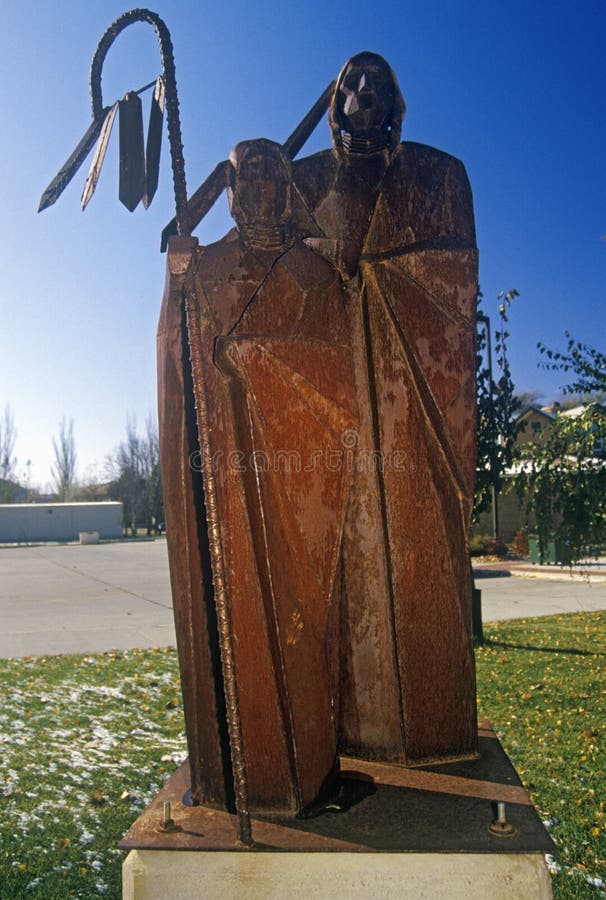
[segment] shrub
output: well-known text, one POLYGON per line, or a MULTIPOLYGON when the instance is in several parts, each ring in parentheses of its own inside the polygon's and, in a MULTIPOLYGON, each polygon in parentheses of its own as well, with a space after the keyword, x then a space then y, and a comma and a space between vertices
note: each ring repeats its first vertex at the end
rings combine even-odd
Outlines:
POLYGON ((527 557, 529 556, 529 545, 528 536, 525 530, 520 528, 514 537, 510 545, 510 549, 516 556, 527 557))
POLYGON ((477 556, 484 555, 484 549, 487 541, 491 539, 488 535, 474 535, 470 540, 470 553, 472 557, 477 556))
POLYGON ((496 556, 503 559, 507 557, 509 550, 504 541, 499 538, 490 538, 485 545, 485 550, 484 548, 485 555, 496 556))
POLYGON ((500 558, 505 558, 508 553, 508 547, 501 539, 493 537, 489 535, 476 535, 470 539, 470 552, 471 556, 496 556, 500 558))

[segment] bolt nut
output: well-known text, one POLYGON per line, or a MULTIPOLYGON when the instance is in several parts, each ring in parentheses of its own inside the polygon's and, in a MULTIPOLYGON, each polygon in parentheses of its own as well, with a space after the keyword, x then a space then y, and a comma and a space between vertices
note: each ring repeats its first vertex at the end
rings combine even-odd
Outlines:
POLYGON ((505 802, 497 802, 497 817, 488 827, 489 832, 495 836, 504 837, 510 837, 517 833, 517 829, 506 819, 505 802))
POLYGON ((162 818, 158 828, 162 833, 174 833, 182 830, 180 826, 176 824, 171 815, 171 805, 170 801, 166 801, 163 805, 162 818))

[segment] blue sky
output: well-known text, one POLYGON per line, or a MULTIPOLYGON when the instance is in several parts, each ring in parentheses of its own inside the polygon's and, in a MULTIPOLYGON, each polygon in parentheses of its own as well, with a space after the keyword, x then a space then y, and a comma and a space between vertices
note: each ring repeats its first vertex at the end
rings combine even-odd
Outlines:
MULTIPOLYGON (((518 390, 540 390, 548 401, 556 393, 562 378, 537 368, 537 340, 559 347, 565 329, 604 350, 603 306, 606 269, 605 83, 606 5, 602 2, 415 2, 263 2, 178 2, 153 4, 171 31, 175 51, 188 186, 190 194, 238 140, 257 136, 284 140, 348 57, 364 48, 384 55, 396 72, 408 107, 402 137, 436 146, 464 160, 473 188, 485 310, 496 317, 498 291, 514 287, 522 294, 511 315, 511 363, 518 390)), ((151 208, 128 213, 117 200, 117 127, 95 196, 83 214, 78 207, 88 161, 54 207, 37 215, 38 198, 90 123, 89 66, 96 44, 109 24, 128 7, 112 1, 5 2, 3 6, 0 165, 2 180, 0 410, 11 404, 18 432, 19 470, 31 458, 34 482, 48 482, 53 440, 62 416, 74 417, 80 475, 103 459, 122 438, 127 413, 142 421, 155 407, 155 331, 164 278, 164 257, 158 251, 160 230, 175 213, 165 136, 160 187, 151 208)), ((102 77, 105 105, 159 74, 157 43, 151 26, 139 24, 122 33, 108 54, 102 77)), ((231 224, 222 201, 197 233, 203 243, 219 238, 231 224)), ((303 154, 329 146, 328 127, 322 122, 303 154)))

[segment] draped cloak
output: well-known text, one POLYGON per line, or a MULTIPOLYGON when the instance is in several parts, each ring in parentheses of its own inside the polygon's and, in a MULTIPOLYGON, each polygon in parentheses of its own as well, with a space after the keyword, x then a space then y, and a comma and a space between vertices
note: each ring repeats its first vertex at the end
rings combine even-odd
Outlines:
POLYGON ((357 397, 360 420, 354 479, 348 502, 340 562, 339 651, 333 659, 339 688, 336 697, 339 747, 343 753, 409 764, 476 756, 477 734, 468 540, 475 470, 475 307, 477 291, 477 256, 471 195, 465 170, 459 160, 428 146, 405 141, 389 156, 353 160, 329 150, 294 163, 293 179, 318 228, 338 250, 347 277, 349 326, 354 353, 357 397))
POLYGON ((158 332, 160 427, 172 590, 176 618, 194 801, 232 808, 233 792, 213 585, 210 545, 216 540, 230 613, 242 740, 251 810, 295 811, 313 802, 325 790, 337 768, 337 740, 327 636, 334 627, 333 597, 339 562, 346 502, 352 477, 346 437, 357 429, 357 404, 344 292, 335 268, 299 241, 281 251, 251 250, 233 230, 225 239, 196 252, 182 292, 169 277, 158 332), (204 496, 199 460, 204 443, 211 455, 216 497, 216 529, 208 527, 208 497, 204 496))

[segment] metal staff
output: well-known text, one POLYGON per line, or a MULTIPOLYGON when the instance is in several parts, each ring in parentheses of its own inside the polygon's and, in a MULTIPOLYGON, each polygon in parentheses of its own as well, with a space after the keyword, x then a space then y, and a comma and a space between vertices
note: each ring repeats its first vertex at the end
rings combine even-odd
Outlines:
MULTIPOLYGON (((102 103, 101 80, 102 66, 110 46, 121 31, 134 22, 143 21, 153 25, 159 40, 165 88, 168 127, 176 210, 176 228, 179 235, 190 236, 190 227, 173 50, 169 31, 162 19, 155 13, 146 9, 134 9, 120 16, 107 30, 99 43, 92 60, 90 80, 93 122, 74 152, 45 191, 40 202, 39 212, 55 202, 78 170, 96 139, 113 108, 104 108, 102 103)), ((216 492, 212 465, 205 465, 203 484, 212 566, 227 714, 239 836, 242 843, 249 845, 253 843, 249 810, 245 762, 242 741, 229 605, 224 587, 223 570, 216 502, 216 492)), ((100 158, 93 160, 93 170, 98 174, 111 127, 109 122, 101 139, 100 158)), ((203 424, 206 417, 204 408, 198 411, 203 424)), ((203 452, 205 442, 201 441, 203 452)))

